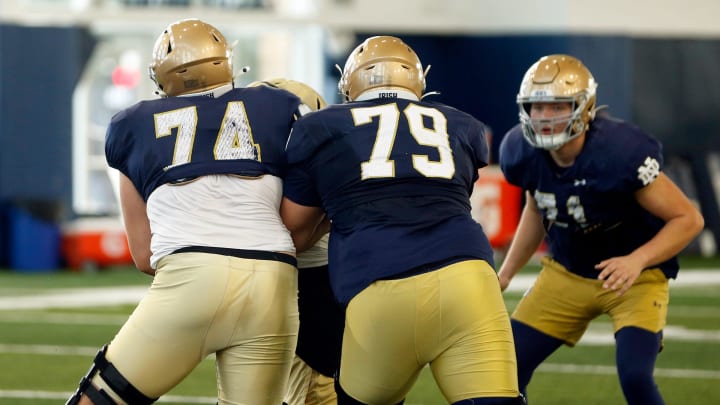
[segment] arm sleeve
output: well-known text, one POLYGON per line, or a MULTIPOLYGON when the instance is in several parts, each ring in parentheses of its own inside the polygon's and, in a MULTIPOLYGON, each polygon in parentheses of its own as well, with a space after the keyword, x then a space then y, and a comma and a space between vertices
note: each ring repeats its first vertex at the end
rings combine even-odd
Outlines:
POLYGON ((507 181, 511 184, 527 189, 527 186, 523 180, 527 177, 523 175, 522 142, 525 142, 517 128, 510 131, 504 136, 499 149, 499 160, 501 169, 507 181))
POLYGON ((298 204, 308 206, 321 206, 321 199, 311 176, 313 163, 312 159, 316 149, 316 134, 311 126, 306 125, 308 119, 301 118, 294 125, 286 146, 286 154, 289 164, 289 168, 284 180, 284 196, 298 204))
POLYGON ((489 148, 487 136, 487 127, 481 122, 475 119, 471 119, 468 130, 468 140, 473 152, 473 158, 475 167, 479 169, 489 165, 489 148))
POLYGON ((129 177, 127 165, 126 152, 131 146, 129 137, 125 135, 126 132, 125 127, 124 112, 120 112, 113 117, 107 129, 105 137, 105 155, 107 163, 110 167, 118 170, 122 173, 129 177))
POLYGON ((620 171, 617 177, 621 179, 621 188, 628 192, 634 192, 650 184, 657 178, 663 167, 662 145, 659 141, 640 130, 636 128, 632 128, 630 133, 628 133, 627 138, 631 142, 618 143, 618 148, 614 154, 616 161, 615 165, 620 171))

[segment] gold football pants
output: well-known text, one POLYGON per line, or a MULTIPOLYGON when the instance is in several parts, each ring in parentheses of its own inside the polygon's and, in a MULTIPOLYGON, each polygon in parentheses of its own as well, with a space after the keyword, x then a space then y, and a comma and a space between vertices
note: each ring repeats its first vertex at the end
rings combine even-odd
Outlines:
POLYGON ((542 261, 543 267, 537 279, 519 303, 511 317, 561 341, 571 346, 575 345, 583 335, 591 321, 602 314, 608 314, 612 319, 614 332, 628 326, 641 328, 656 334, 665 327, 669 300, 669 288, 667 279, 660 269, 652 269, 643 271, 628 291, 619 298, 614 290, 602 288, 603 281, 583 277, 569 272, 564 266, 546 256, 542 261))
POLYGON ((514 345, 507 310, 504 304, 496 274, 486 261, 471 260, 456 263, 434 271, 402 279, 376 281, 352 299, 347 308, 340 372, 340 384, 349 395, 366 404, 396 404, 407 395, 423 367, 428 364, 441 391, 450 403, 476 397, 515 397, 519 396, 514 345))
MULTIPOLYGON (((214 353, 216 358, 219 404, 233 403, 278 405, 282 402, 296 344, 298 325, 297 290, 297 272, 294 266, 277 261, 244 259, 235 257, 204 253, 180 253, 167 256, 161 260, 149 291, 109 345, 106 357, 126 379, 147 396, 158 397, 166 393, 183 379, 207 356, 214 353)), ((97 376, 93 381, 100 384, 97 376)))

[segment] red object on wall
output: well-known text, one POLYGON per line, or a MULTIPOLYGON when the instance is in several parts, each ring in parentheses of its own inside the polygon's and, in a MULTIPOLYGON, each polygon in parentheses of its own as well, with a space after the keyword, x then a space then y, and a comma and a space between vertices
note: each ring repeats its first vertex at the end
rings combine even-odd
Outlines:
POLYGON ((493 248, 499 249, 507 247, 515 234, 520 217, 522 206, 522 189, 507 182, 499 166, 491 165, 479 170, 479 178, 476 182, 471 198, 472 214, 473 218, 481 224, 490 241, 493 248))
POLYGON ((106 266, 112 265, 133 264, 128 244, 127 237, 120 219, 115 217, 107 218, 81 218, 64 225, 62 229, 61 250, 68 267, 74 270, 80 270, 95 269, 106 266))

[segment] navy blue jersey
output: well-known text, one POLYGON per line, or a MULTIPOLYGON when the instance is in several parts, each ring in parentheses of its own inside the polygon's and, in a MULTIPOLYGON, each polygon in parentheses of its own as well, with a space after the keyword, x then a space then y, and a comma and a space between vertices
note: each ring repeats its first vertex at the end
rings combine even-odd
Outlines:
MULTIPOLYGON (((663 221, 644 210, 635 200, 634 193, 652 182, 663 168, 662 145, 655 139, 638 128, 622 121, 599 116, 591 124, 582 150, 571 167, 561 168, 556 165, 547 151, 533 147, 524 140, 520 127, 516 126, 507 133, 500 146, 500 165, 508 181, 530 192, 535 199, 546 229, 550 252, 553 258, 572 272, 587 278, 597 278, 599 272, 593 267, 604 259, 629 254, 652 238, 664 225, 663 221)), ((674 258, 659 265, 668 278, 675 278, 678 270, 678 261, 674 258)))
POLYGON ((306 115, 295 123, 287 148, 287 155, 291 168, 285 182, 285 196, 301 205, 322 207, 332 221, 329 246, 330 279, 336 298, 345 306, 352 297, 376 280, 398 278, 433 270, 456 261, 471 258, 486 260, 492 264, 492 250, 480 225, 471 217, 469 198, 478 175, 478 169, 487 165, 488 151, 483 124, 467 114, 442 104, 404 100, 377 99, 334 106, 306 115))
POLYGON ((173 97, 139 102, 114 116, 107 131, 105 149, 108 164, 123 173, 130 179, 146 201, 152 192, 161 185, 205 175, 218 174, 232 174, 253 177, 269 174, 282 177, 286 166, 284 150, 300 100, 289 92, 264 86, 234 89, 216 98, 203 96, 173 97))

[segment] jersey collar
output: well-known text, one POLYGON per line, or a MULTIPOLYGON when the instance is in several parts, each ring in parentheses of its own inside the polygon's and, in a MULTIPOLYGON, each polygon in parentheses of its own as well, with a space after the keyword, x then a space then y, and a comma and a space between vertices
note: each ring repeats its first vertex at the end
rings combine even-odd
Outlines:
POLYGON ((224 85, 212 89, 200 92, 178 95, 178 97, 193 97, 198 96, 210 98, 216 98, 220 97, 226 93, 233 89, 233 84, 224 85))
POLYGON ((373 99, 404 99, 416 101, 419 101, 418 97, 410 91, 405 90, 394 87, 385 87, 381 88, 377 88, 366 91, 360 94, 354 101, 365 101, 373 99))

